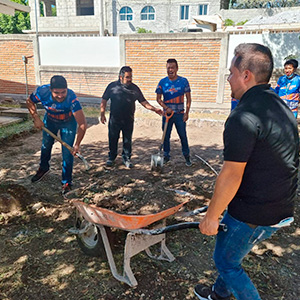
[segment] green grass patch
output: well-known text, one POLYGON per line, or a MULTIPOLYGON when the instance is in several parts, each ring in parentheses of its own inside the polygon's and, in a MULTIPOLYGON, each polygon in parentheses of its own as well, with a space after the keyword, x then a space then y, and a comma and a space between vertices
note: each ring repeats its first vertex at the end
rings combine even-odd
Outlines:
POLYGON ((25 131, 26 132, 28 132, 34 129, 34 126, 32 121, 31 119, 23 122, 9 125, 5 126, 0 128, 0 140, 8 138, 12 136, 17 135, 25 131))
POLYGON ((83 111, 86 117, 99 117, 100 115, 100 108, 92 107, 83 107, 83 111))

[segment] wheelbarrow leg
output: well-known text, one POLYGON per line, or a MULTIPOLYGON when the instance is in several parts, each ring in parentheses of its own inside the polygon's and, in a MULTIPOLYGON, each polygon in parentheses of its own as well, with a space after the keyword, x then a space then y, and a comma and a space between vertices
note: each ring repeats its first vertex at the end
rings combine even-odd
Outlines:
POLYGON ((127 284, 131 286, 133 286, 137 285, 137 281, 135 279, 131 270, 132 276, 129 275, 128 279, 127 276, 122 276, 118 273, 113 256, 109 241, 107 235, 107 234, 103 225, 96 225, 99 227, 105 250, 111 271, 113 276, 118 280, 127 284), (133 279, 132 277, 133 275, 133 279))
POLYGON ((169 262, 171 262, 175 260, 175 258, 168 248, 167 249, 165 238, 161 241, 161 252, 159 256, 153 255, 150 249, 150 248, 145 249, 145 251, 149 257, 154 259, 161 260, 165 260, 169 262))

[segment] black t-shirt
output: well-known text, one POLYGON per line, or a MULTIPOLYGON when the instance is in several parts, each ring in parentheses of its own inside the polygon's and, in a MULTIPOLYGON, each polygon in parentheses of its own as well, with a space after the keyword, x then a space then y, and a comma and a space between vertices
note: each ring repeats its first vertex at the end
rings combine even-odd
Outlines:
POLYGON ((122 85, 119 80, 109 84, 106 89, 102 97, 105 100, 111 100, 110 111, 110 116, 117 120, 134 120, 135 106, 135 102, 137 99, 140 103, 146 100, 138 86, 132 83, 128 86, 122 85))
POLYGON ((228 212, 235 218, 243 222, 265 226, 277 224, 280 220, 293 215, 294 199, 296 194, 299 144, 299 139, 296 119, 291 111, 279 97, 271 90, 269 85, 258 85, 250 89, 243 95, 239 104, 231 113, 225 124, 224 137, 224 161, 247 162, 245 170, 241 184, 235 196, 228 206, 228 212))

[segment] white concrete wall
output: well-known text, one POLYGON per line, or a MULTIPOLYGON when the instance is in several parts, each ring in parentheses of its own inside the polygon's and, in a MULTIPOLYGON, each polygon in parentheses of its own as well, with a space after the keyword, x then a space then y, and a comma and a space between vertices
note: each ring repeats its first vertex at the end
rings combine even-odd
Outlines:
MULTIPOLYGON (((39 37, 40 46, 41 66, 47 65, 64 66, 95 67, 120 67, 121 62, 120 43, 118 37, 71 37, 58 36, 54 37, 39 37)), ((227 68, 229 68, 233 55, 234 49, 238 44, 251 42, 264 44, 270 48, 273 54, 275 68, 282 68, 284 62, 284 58, 290 55, 294 55, 300 60, 300 47, 299 32, 277 33, 270 33, 266 32, 261 34, 234 34, 230 35, 229 40, 227 62, 227 68)))
POLYGON ((236 47, 237 46, 242 43, 258 43, 263 44, 263 39, 262 34, 235 34, 229 36, 228 53, 227 68, 229 69, 232 59, 234 56, 234 50, 236 47))
POLYGON ((120 54, 119 37, 65 37, 39 37, 40 48, 41 65, 67 66, 99 67, 120 67, 120 54))
POLYGON ((230 35, 229 39, 227 68, 229 68, 233 55, 234 49, 238 44, 243 43, 259 43, 269 47, 273 55, 274 61, 274 68, 277 69, 283 68, 283 65, 286 57, 290 55, 295 55, 298 60, 300 59, 300 39, 299 41, 300 32, 271 33, 266 32, 261 34, 238 34, 230 35))

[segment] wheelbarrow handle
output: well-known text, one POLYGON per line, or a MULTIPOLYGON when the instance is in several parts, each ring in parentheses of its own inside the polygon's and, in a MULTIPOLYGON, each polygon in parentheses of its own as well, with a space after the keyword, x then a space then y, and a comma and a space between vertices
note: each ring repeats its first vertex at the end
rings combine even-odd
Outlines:
MULTIPOLYGON (((156 229, 149 230, 145 229, 141 229, 136 231, 136 233, 150 235, 157 235, 169 232, 177 231, 178 230, 194 228, 199 228, 199 226, 200 222, 185 222, 183 223, 182 223, 171 225, 164 227, 156 229)), ((226 232, 227 231, 227 227, 226 224, 220 224, 218 230, 218 231, 222 231, 226 232)))

